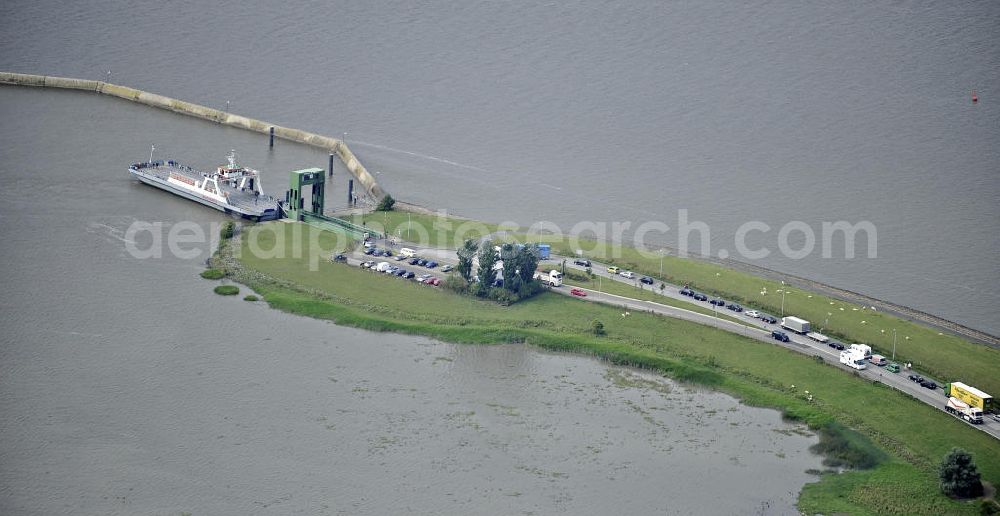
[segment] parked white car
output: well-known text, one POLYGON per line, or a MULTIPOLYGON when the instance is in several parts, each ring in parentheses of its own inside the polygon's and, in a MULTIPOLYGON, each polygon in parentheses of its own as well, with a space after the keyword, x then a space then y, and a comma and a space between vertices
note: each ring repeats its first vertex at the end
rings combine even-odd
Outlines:
POLYGON ((755 319, 760 317, 760 313, 754 310, 744 311, 744 315, 755 319))

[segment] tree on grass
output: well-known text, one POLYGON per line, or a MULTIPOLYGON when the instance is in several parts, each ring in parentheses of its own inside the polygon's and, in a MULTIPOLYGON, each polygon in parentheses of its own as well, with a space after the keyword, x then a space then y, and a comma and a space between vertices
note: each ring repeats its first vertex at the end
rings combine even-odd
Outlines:
POLYGON ((983 495, 983 489, 980 474, 969 453, 963 449, 955 447, 944 458, 939 468, 940 485, 943 493, 951 497, 970 498, 983 495))
POLYGON ((377 206, 375 211, 392 211, 394 205, 396 201, 394 199, 390 194, 386 194, 381 200, 377 206))
POLYGON ((504 288, 511 292, 516 292, 520 285, 520 279, 517 274, 518 260, 518 252, 514 245, 510 243, 501 244, 500 259, 503 263, 503 272, 504 288))
POLYGON ((471 282, 472 276, 472 272, 473 260, 479 248, 478 243, 468 238, 457 251, 459 262, 457 266, 457 270, 459 274, 467 283, 471 282))
POLYGON ((477 274, 479 281, 477 292, 482 293, 486 293, 496 280, 496 273, 494 267, 498 260, 493 244, 491 240, 487 240, 480 246, 478 255, 479 263, 477 274))
POLYGON ((596 319, 591 322, 593 335, 601 336, 606 334, 606 331, 602 322, 596 319))
POLYGON ((526 285, 532 281, 539 262, 539 253, 537 245, 533 244, 522 247, 517 254, 517 261, 518 273, 522 285, 526 285))

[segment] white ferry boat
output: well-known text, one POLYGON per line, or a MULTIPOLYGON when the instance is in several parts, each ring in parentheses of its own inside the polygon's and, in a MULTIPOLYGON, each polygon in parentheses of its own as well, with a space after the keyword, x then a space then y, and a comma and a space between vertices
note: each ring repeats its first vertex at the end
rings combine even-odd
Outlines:
POLYGON ((131 175, 142 182, 227 213, 237 214, 248 219, 259 221, 281 218, 280 200, 264 193, 260 183, 260 173, 256 170, 241 166, 236 163, 236 154, 234 150, 227 156, 228 164, 220 166, 212 173, 200 171, 173 160, 153 160, 151 150, 150 161, 132 164, 128 169, 131 175))

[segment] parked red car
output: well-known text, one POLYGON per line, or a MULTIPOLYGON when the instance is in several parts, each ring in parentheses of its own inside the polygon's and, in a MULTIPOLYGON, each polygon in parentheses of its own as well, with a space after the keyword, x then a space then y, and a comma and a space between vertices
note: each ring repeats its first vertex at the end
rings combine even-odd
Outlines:
POLYGON ((574 288, 569 292, 573 295, 581 297, 586 297, 587 293, 583 290, 578 288, 574 288))

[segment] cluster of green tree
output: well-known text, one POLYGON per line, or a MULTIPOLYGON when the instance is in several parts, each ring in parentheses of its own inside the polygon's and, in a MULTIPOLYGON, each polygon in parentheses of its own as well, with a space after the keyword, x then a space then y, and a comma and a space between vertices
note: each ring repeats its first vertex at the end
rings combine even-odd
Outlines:
POLYGON ((980 474, 970 454, 963 449, 955 447, 943 459, 938 471, 942 493, 955 498, 973 498, 983 495, 983 487, 980 474))
POLYGON ((392 211, 394 207, 396 201, 390 194, 386 194, 380 201, 375 210, 378 211, 392 211))
POLYGON ((480 244, 472 240, 466 240, 458 250, 459 263, 457 267, 458 277, 446 283, 449 288, 457 291, 469 293, 478 297, 489 298, 502 304, 507 305, 532 296, 542 291, 543 287, 534 278, 539 254, 537 246, 533 245, 518 246, 508 243, 501 244, 498 253, 492 241, 488 240, 480 244), (502 279, 498 277, 497 264, 502 261, 502 279), (478 257, 478 267, 473 268, 478 257))
POLYGON ((955 447, 944 457, 938 469, 941 490, 945 495, 957 499, 969 500, 981 497, 978 505, 979 513, 983 515, 993 515, 1000 514, 1000 504, 994 499, 994 495, 984 496, 985 490, 981 477, 970 453, 963 449, 955 447))

